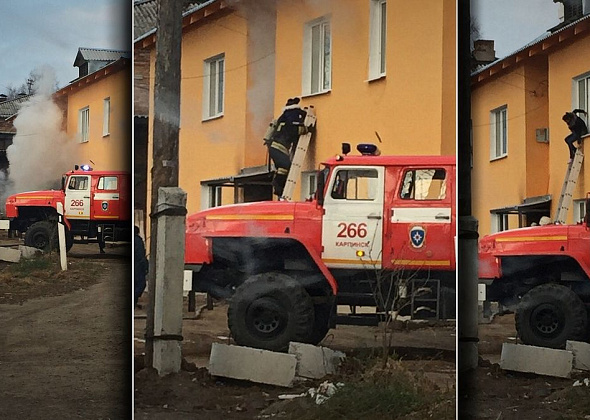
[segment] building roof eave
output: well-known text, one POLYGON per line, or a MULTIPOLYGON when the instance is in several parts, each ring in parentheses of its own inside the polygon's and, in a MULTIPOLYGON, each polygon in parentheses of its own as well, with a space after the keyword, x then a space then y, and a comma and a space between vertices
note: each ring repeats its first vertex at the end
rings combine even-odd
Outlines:
POLYGON ((509 69, 513 68, 532 57, 547 53, 550 50, 569 41, 573 38, 590 30, 590 15, 587 15, 575 21, 552 33, 546 33, 529 43, 503 58, 495 61, 474 71, 471 75, 471 85, 473 86, 509 69))

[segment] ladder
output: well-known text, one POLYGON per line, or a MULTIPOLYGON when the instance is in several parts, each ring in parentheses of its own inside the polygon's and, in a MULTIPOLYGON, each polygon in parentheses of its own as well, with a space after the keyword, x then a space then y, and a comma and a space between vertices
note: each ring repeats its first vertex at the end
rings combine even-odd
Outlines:
POLYGON ((558 205, 554 223, 565 224, 568 211, 572 203, 572 195, 579 176, 584 156, 580 146, 576 152, 573 161, 568 165, 558 205))
MULTIPOLYGON (((288 201, 292 201, 296 185, 301 173, 301 171, 312 135, 311 131, 300 136, 297 145, 292 161, 281 199, 288 201)), ((303 109, 307 112, 304 122, 305 127, 314 126, 315 128, 316 120, 315 108, 312 105, 303 109)))

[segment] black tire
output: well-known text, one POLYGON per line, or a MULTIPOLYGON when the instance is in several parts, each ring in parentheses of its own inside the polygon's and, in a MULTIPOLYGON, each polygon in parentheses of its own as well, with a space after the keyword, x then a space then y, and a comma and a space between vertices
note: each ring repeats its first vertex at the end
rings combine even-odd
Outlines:
POLYGON ((309 338, 303 342, 309 343, 315 345, 319 344, 325 337, 330 329, 330 318, 332 310, 332 304, 318 304, 314 306, 314 318, 313 329, 309 338))
POLYGON ((57 242, 57 234, 56 223, 46 220, 33 223, 26 231, 24 240, 26 246, 33 247, 48 252, 52 250, 57 242))
POLYGON ((252 276, 236 289, 235 293, 230 300, 228 311, 228 325, 235 342, 239 345, 275 351, 287 351, 290 341, 304 342, 311 335, 314 319, 313 305, 308 294, 300 284, 289 276, 273 272, 252 276))
MULTIPOLYGON (((72 247, 74 243, 74 236, 65 226, 65 230, 66 248, 66 252, 68 252, 72 247)), ((59 247, 59 243, 58 241, 57 247, 59 247)))
POLYGON ((588 322, 588 315, 582 300, 570 289, 559 284, 548 283, 533 288, 524 295, 516 309, 515 319, 517 332, 523 343, 536 346, 555 348, 565 348, 566 340, 584 340, 587 334, 588 322))

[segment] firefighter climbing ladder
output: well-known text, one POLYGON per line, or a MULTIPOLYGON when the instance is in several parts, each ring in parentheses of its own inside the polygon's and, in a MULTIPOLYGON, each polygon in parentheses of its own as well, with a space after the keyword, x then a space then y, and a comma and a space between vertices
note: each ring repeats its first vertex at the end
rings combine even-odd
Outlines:
POLYGON ((581 147, 576 151, 573 161, 567 165, 568 166, 562 189, 554 222, 556 223, 565 224, 567 216, 567 214, 572 202, 572 194, 578 179, 584 157, 581 147))
MULTIPOLYGON (((301 171, 312 135, 313 133, 309 132, 300 136, 298 141, 296 150, 293 158, 284 189, 283 194, 281 198, 287 201, 292 201, 295 188, 297 181, 300 177, 301 171)), ((315 126, 316 122, 315 108, 312 106, 304 108, 307 113, 304 122, 305 127, 315 126)))

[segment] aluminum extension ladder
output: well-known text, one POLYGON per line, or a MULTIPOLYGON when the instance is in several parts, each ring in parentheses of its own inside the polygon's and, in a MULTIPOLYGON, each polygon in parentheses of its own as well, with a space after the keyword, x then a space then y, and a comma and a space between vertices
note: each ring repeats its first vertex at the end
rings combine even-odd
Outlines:
POLYGON ((572 203, 574 189, 578 179, 584 157, 584 156, 580 146, 576 152, 573 160, 568 166, 565 177, 554 221, 554 223, 565 224, 566 222, 568 211, 572 203))
MULTIPOLYGON (((296 184, 300 177, 302 168, 313 132, 309 132, 305 134, 300 135, 288 175, 281 199, 292 202, 296 184)), ((314 126, 315 128, 316 120, 315 108, 312 105, 303 109, 307 112, 304 122, 305 127, 314 126)))

